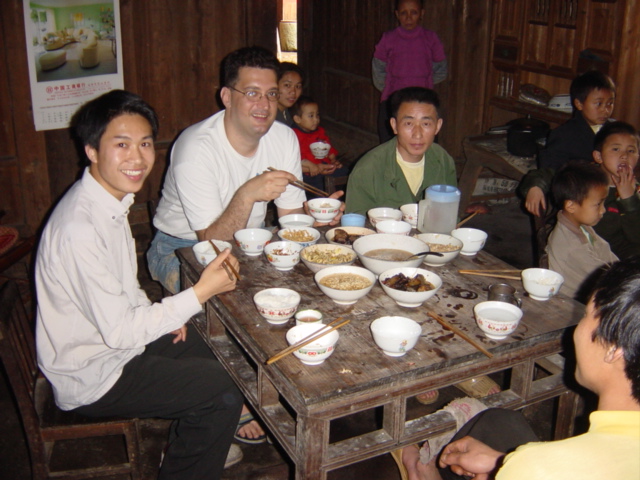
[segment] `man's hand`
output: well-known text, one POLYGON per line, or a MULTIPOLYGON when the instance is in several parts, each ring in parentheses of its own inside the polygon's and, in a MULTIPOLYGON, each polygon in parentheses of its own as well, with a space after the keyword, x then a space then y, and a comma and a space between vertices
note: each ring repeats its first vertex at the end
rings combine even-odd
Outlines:
POLYGON ((175 344, 179 342, 180 341, 186 341, 187 333, 187 327, 188 326, 184 325, 183 326, 176 330, 169 333, 176 335, 175 336, 173 340, 173 344, 175 344))
POLYGON ((226 258, 234 268, 239 272, 239 263, 235 257, 231 253, 229 249, 225 249, 221 254, 216 257, 210 264, 206 266, 201 275, 199 280, 193 287, 198 299, 201 304, 205 303, 209 298, 215 295, 233 290, 236 285, 236 278, 232 275, 228 275, 226 271, 221 265, 226 258))
POLYGON ((467 435, 466 437, 451 443, 445 447, 440 457, 439 463, 440 467, 444 468, 450 466, 452 471, 459 475, 471 476, 476 480, 487 480, 489 476, 496 468, 499 461, 505 454, 497 451, 491 448, 485 444, 467 435))
POLYGON ((256 202, 267 202, 279 198, 281 194, 285 191, 289 183, 298 180, 295 176, 289 172, 277 170, 265 172, 249 180, 239 188, 237 194, 239 193, 246 201, 251 202, 251 207, 256 202))
POLYGON ((628 164, 621 164, 617 170, 617 175, 611 175, 612 180, 617 190, 620 199, 625 199, 630 197, 636 192, 636 179, 633 171, 628 164))
POLYGON ((526 196, 525 203, 525 207, 529 213, 539 217, 545 213, 546 209, 546 200, 545 195, 543 191, 540 187, 535 186, 530 188, 526 196))
MULTIPOLYGON (((330 222, 326 223, 322 223, 317 221, 314 222, 314 227, 318 226, 331 225, 337 225, 340 221, 341 218, 344 213, 345 209, 345 203, 341 202, 340 208, 338 212, 334 218, 330 222)), ((344 191, 340 190, 335 192, 327 198, 338 199, 344 195, 344 191)), ((310 215, 309 209, 306 201, 303 206, 304 206, 304 214, 310 215)))

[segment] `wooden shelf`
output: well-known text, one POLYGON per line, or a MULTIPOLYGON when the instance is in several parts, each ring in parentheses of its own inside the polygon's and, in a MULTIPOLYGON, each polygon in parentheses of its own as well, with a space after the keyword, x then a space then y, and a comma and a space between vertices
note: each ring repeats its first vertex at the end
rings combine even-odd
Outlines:
POLYGON ((529 103, 519 101, 512 98, 494 96, 489 100, 489 104, 494 107, 524 115, 530 115, 534 118, 552 123, 562 124, 571 118, 571 114, 555 110, 529 103))

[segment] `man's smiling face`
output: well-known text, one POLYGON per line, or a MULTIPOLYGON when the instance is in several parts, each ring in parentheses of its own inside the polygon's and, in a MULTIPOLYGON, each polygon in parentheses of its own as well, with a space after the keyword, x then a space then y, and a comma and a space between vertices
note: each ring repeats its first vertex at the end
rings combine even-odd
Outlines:
POLYGON ((412 102, 404 102, 399 107, 396 117, 391 119, 391 125, 396 136, 397 134, 398 150, 405 161, 413 163, 419 162, 422 158, 424 154, 432 144, 442 125, 443 120, 438 117, 437 108, 433 105, 428 103, 412 102))

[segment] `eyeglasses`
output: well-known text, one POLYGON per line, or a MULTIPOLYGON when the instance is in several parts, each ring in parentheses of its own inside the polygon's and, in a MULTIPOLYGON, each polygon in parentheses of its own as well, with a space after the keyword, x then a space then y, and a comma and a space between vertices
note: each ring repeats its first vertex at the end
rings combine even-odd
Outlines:
POLYGON ((269 91, 264 94, 255 90, 248 90, 243 92, 233 87, 229 86, 228 88, 244 95, 250 102, 255 103, 259 102, 265 96, 269 102, 277 102, 281 94, 277 91, 269 91))

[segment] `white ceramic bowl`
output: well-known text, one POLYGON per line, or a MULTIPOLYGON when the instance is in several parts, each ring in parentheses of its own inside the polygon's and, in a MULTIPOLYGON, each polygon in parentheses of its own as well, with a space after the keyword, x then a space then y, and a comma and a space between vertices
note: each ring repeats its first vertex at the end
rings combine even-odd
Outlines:
MULTIPOLYGON (((303 364, 310 365, 318 365, 323 363, 335 350, 335 345, 339 338, 339 332, 335 330, 319 338, 313 342, 294 351, 293 355, 300 359, 303 364)), ((288 330, 286 334, 286 339, 290 346, 326 326, 319 324, 309 324, 307 325, 298 325, 288 330)))
POLYGON ((441 266, 451 261, 457 257, 461 251, 463 245, 463 241, 450 235, 435 233, 422 233, 414 236, 429 245, 429 251, 438 251, 438 247, 434 247, 433 245, 445 245, 455 247, 457 249, 447 252, 441 252, 444 256, 426 255, 424 258, 424 264, 431 266, 441 266))
POLYGON ((345 231, 349 235, 354 235, 363 236, 377 233, 374 230, 362 227, 344 226, 340 226, 342 227, 333 228, 329 230, 325 233, 325 237, 328 242, 332 244, 339 245, 343 245, 352 248, 351 243, 346 244, 335 241, 335 235, 337 230, 341 230, 345 231))
POLYGON ((357 257, 352 249, 343 245, 321 244, 305 247, 301 252, 301 261, 314 273, 331 266, 345 265, 349 265, 353 264, 357 257), (309 260, 315 257, 316 261, 309 260), (337 261, 343 259, 346 261, 337 261))
MULTIPOLYGON (((206 266, 217 257, 217 255, 214 250, 210 242, 208 240, 197 243, 192 248, 192 249, 197 260, 201 265, 206 266)), ((232 247, 230 243, 224 241, 216 240, 212 240, 221 252, 228 248, 230 249, 232 247)))
POLYGON ((403 221, 389 220, 384 220, 376 223, 375 227, 377 232, 387 234, 409 235, 412 227, 411 224, 403 221))
POLYGON ((402 212, 401 210, 385 207, 380 207, 376 208, 370 209, 367 213, 370 223, 374 226, 376 226, 377 222, 385 220, 393 220, 400 221, 402 218, 402 212))
POLYGON ((377 250, 398 250, 415 254, 429 250, 427 245, 420 240, 409 236, 389 234, 375 234, 359 238, 353 243, 353 248, 364 267, 370 270, 377 275, 392 268, 401 267, 419 267, 423 261, 423 257, 415 257, 409 260, 402 261, 386 260, 371 257, 366 255, 377 250))
POLYGON ((293 290, 284 288, 269 288, 256 293, 253 298, 255 304, 258 311, 269 323, 277 325, 286 323, 295 313, 301 298, 299 294, 293 290))
POLYGON ((406 204, 400 207, 402 214, 402 220, 408 223, 413 227, 417 227, 418 215, 418 203, 413 203, 411 204, 406 204))
POLYGON ((522 310, 513 304, 497 301, 484 301, 473 306, 477 324, 487 337, 494 340, 502 340, 515 331, 518 326, 523 314, 522 310))
POLYGON ((323 159, 330 153, 331 145, 325 142, 321 141, 317 141, 310 144, 310 149, 315 158, 319 159, 323 159))
POLYGON ((485 245, 488 234, 482 230, 471 228, 457 228, 450 233, 453 237, 457 238, 463 242, 461 253, 463 255, 472 256, 478 253, 485 245))
POLYGON ((252 256, 256 256, 261 254, 265 245, 269 243, 272 237, 272 233, 266 229, 256 228, 249 228, 240 230, 234 233, 234 238, 237 246, 247 255, 252 256))
POLYGON ((398 357, 404 355, 415 346, 420 336, 422 330, 420 324, 408 318, 396 316, 385 316, 377 319, 372 322, 370 327, 375 342, 383 351, 387 356, 398 357))
POLYGON ((340 200, 329 198, 316 198, 308 201, 307 204, 310 214, 319 222, 329 222, 338 214, 342 203, 340 200))
POLYGON ((314 225, 315 220, 312 216, 303 214, 291 214, 280 217, 278 220, 281 228, 311 227, 314 225))
POLYGON ((405 307, 412 308, 419 307, 424 302, 433 296, 439 289, 442 285, 442 279, 435 273, 420 268, 404 267, 389 269, 379 275, 379 281, 383 289, 388 296, 395 300, 398 305, 405 307), (409 278, 414 278, 421 273, 426 281, 434 285, 435 289, 419 292, 405 291, 385 285, 384 281, 398 274, 402 274, 409 278))
POLYGON ((319 311, 314 309, 306 309, 302 310, 298 310, 294 316, 296 321, 296 325, 307 325, 311 324, 322 323, 323 318, 323 314, 319 311))
POLYGON ((303 248, 299 243, 284 241, 277 241, 265 245, 264 252, 269 262, 277 269, 281 271, 287 271, 292 269, 300 260, 300 252, 303 248))
POLYGON ((317 243, 321 235, 319 231, 311 227, 292 227, 278 230, 277 234, 279 238, 283 241, 289 241, 300 244, 303 248, 313 244, 317 243), (295 240, 292 238, 286 238, 292 235, 296 235, 296 233, 299 235, 304 235, 305 238, 313 238, 310 240, 295 240), (302 233, 306 231, 306 235, 302 233))
POLYGON ((314 278, 318 286, 323 293, 332 299, 335 303, 343 305, 350 305, 355 303, 361 298, 367 295, 372 288, 376 280, 375 276, 368 270, 361 267, 353 266, 332 266, 323 269, 314 274, 314 278), (330 275, 337 275, 340 274, 346 274, 357 275, 364 278, 370 282, 367 287, 354 290, 346 290, 328 287, 321 283, 324 278, 330 275))
POLYGON ((531 298, 540 301, 545 301, 558 293, 564 281, 563 276, 555 271, 541 268, 530 268, 522 271, 522 279, 524 288, 531 298))

